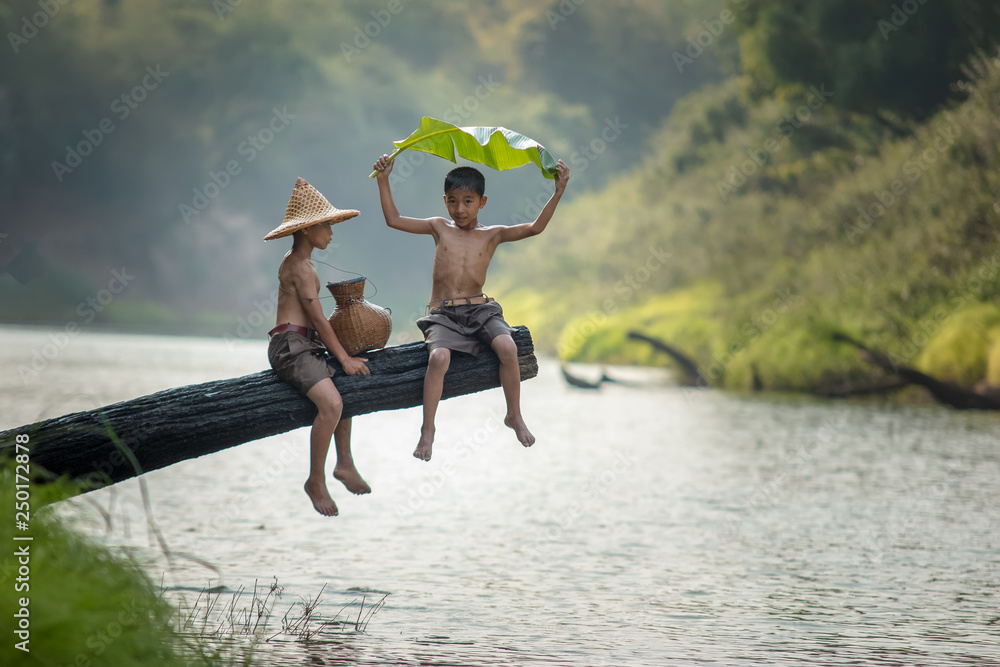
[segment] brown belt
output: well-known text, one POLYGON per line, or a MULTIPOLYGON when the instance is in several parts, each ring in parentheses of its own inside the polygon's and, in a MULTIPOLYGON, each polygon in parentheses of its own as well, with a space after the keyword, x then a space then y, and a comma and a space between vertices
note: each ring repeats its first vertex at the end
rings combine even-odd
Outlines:
POLYGON ((482 295, 471 297, 461 297, 454 299, 445 300, 435 303, 429 304, 428 308, 449 307, 463 305, 479 305, 495 301, 492 297, 482 294, 482 295))
POLYGON ((315 332, 313 329, 303 326, 286 323, 277 326, 268 332, 268 336, 269 338, 276 334, 288 331, 298 333, 308 338, 312 338, 315 332))

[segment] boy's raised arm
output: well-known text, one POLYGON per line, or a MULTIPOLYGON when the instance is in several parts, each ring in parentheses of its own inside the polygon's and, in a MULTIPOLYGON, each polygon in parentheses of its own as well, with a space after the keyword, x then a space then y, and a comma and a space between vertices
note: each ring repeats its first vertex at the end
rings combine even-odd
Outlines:
POLYGON ((403 231, 416 234, 435 234, 431 223, 434 218, 422 219, 406 217, 400 215, 392 197, 389 181, 389 177, 393 168, 393 161, 389 160, 387 155, 382 155, 373 166, 375 170, 379 172, 376 178, 378 184, 382 209, 388 226, 403 231))
POLYGON ((535 220, 531 223, 503 227, 499 234, 499 243, 515 241, 539 234, 544 230, 555 211, 568 182, 569 174, 569 167, 560 159, 558 165, 558 174, 556 178, 555 191, 535 220))

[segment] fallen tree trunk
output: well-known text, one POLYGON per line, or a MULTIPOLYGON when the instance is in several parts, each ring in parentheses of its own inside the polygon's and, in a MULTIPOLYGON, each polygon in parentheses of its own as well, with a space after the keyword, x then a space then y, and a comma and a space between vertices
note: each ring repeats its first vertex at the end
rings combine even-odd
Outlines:
POLYGON ((1000 410, 1000 397, 989 393, 979 391, 974 387, 964 386, 953 382, 943 381, 908 367, 895 364, 886 354, 869 348, 845 334, 836 331, 832 336, 833 340, 846 343, 855 347, 861 351, 866 361, 897 377, 904 382, 925 387, 940 403, 959 409, 1000 410))
POLYGON ((604 380, 604 376, 595 382, 591 382, 580 377, 574 375, 569 372, 565 365, 561 365, 560 367, 564 380, 571 386, 583 389, 599 389, 601 384, 604 380))
POLYGON ((684 386, 708 386, 708 383, 693 360, 681 351, 660 340, 636 331, 630 331, 626 334, 629 339, 642 341, 648 343, 655 349, 668 355, 677 363, 683 374, 680 384, 684 386))
MULTIPOLYGON (((182 461, 311 424, 317 412, 312 402, 278 378, 271 369, 246 376, 171 389, 84 412, 75 413, 0 432, 0 457, 14 456, 16 435, 27 435, 33 475, 39 467, 55 476, 65 475, 94 487, 123 480, 182 461)), ((424 343, 413 343, 365 353, 371 374, 351 376, 339 372, 333 380, 344 401, 344 417, 420 405, 428 354, 424 343)), ((499 360, 490 349, 475 359, 467 355, 455 355, 444 380, 443 399, 499 387, 499 360)), ((539 371, 529 330, 522 326, 513 329, 522 381, 536 376, 539 371)), ((339 363, 329 361, 340 371, 339 363)))
POLYGON ((897 378, 881 382, 858 385, 844 385, 822 386, 813 391, 814 395, 826 398, 847 398, 859 396, 883 396, 911 385, 910 381, 897 378))

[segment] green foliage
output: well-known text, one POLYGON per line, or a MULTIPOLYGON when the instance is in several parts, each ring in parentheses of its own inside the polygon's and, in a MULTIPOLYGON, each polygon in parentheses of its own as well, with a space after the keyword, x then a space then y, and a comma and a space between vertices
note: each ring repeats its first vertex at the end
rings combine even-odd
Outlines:
POLYGON ((852 350, 833 343, 820 324, 811 318, 801 296, 765 294, 751 290, 737 297, 725 297, 720 285, 706 282, 651 298, 641 305, 610 317, 600 326, 595 326, 593 318, 585 316, 569 322, 562 331, 558 348, 561 358, 577 361, 673 366, 672 360, 645 343, 626 339, 627 332, 635 330, 662 340, 676 347, 694 360, 702 376, 712 384, 733 389, 751 389, 755 375, 770 390, 804 390, 850 378, 864 378, 867 373, 863 363, 852 350))
POLYGON ((927 118, 951 95, 950 85, 960 76, 963 63, 979 49, 992 47, 1000 36, 1000 13, 994 3, 981 0, 957 0, 950 2, 843 0, 795 1, 765 0, 753 2, 741 15, 740 45, 745 71, 752 77, 756 90, 765 95, 774 88, 789 84, 814 85, 824 84, 836 91, 838 104, 842 109, 874 114, 886 111, 906 117, 927 118))
POLYGON ((995 386, 1000 386, 1000 329, 994 328, 988 332, 987 336, 991 343, 987 356, 987 365, 985 378, 988 383, 995 386))
POLYGON ((917 359, 918 366, 933 376, 962 383, 971 384, 987 378, 990 357, 1000 335, 1000 308, 991 303, 976 305, 966 308, 947 320, 925 346, 917 359))
MULTIPOLYGON (((512 169, 531 163, 537 165, 545 178, 554 179, 557 172, 556 161, 542 145, 526 136, 503 127, 463 127, 425 116, 421 120, 418 128, 405 139, 393 143, 397 147, 389 158, 395 158, 398 154, 407 149, 419 151, 443 158, 455 163, 457 157, 493 168, 498 171, 512 169)), ((375 177, 378 172, 374 170, 370 176, 375 177)))
MULTIPOLYGON (((151 664, 162 665, 189 664, 178 656, 176 637, 171 626, 172 610, 137 563, 122 555, 116 555, 62 525, 44 507, 68 495, 67 487, 53 484, 32 486, 30 532, 16 534, 33 536, 31 542, 14 542, 14 521, 6 521, 0 528, 0 537, 8 546, 2 564, 4 584, 0 589, 3 609, 20 610, 19 598, 27 597, 30 616, 30 654, 15 648, 13 638, 8 637, 0 651, 0 660, 6 665, 68 665, 82 664, 115 666, 151 664), (20 564, 13 555, 14 547, 27 545, 30 552, 28 590, 16 592, 14 582, 20 564)), ((8 461, 0 469, 0 484, 3 500, 8 507, 13 507, 15 490, 14 467, 8 461)))
POLYGON ((523 285, 517 286, 517 280, 505 282, 499 291, 503 293, 502 304, 505 320, 527 326, 531 331, 533 343, 539 350, 555 351, 562 327, 584 308, 592 305, 580 299, 578 295, 574 295, 574 299, 561 298, 550 290, 539 290, 523 285))

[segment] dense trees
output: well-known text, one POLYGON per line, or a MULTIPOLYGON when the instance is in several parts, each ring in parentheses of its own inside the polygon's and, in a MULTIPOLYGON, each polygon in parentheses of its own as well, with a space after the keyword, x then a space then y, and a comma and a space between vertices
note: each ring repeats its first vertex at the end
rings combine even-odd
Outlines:
POLYGON ((950 2, 858 0, 763 0, 751 3, 742 15, 740 43, 743 62, 758 94, 770 95, 774 88, 793 83, 806 86, 824 84, 837 91, 837 103, 840 108, 870 114, 889 112, 904 118, 925 118, 954 93, 951 86, 961 75, 961 67, 976 50, 992 48, 1000 34, 1000 5, 985 0, 955 0, 950 2))
POLYGON ((879 16, 892 23, 893 2, 750 2, 737 21, 743 74, 681 99, 652 143, 653 155, 601 192, 572 203, 546 235, 508 260, 506 311, 531 327, 537 343, 576 359, 655 362, 650 353, 627 342, 626 331, 637 328, 670 342, 694 356, 715 383, 750 388, 755 375, 769 388, 803 389, 850 380, 863 382, 873 373, 852 350, 831 342, 830 331, 844 329, 931 373, 969 383, 987 377, 1000 384, 1000 329, 996 328, 1000 290, 996 147, 1000 141, 1000 66, 995 49, 976 55, 998 35, 993 3, 919 4, 895 3, 908 19, 882 39, 879 16))

